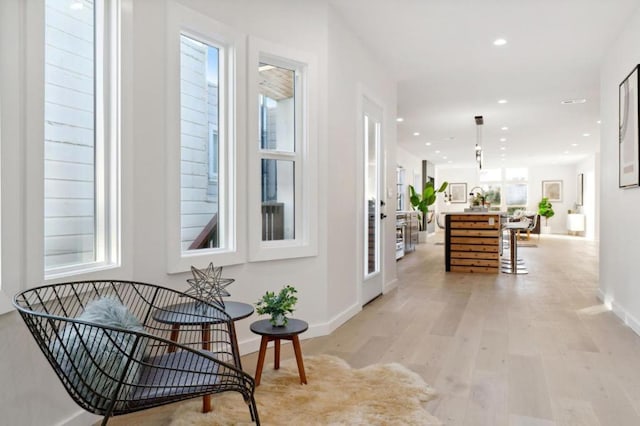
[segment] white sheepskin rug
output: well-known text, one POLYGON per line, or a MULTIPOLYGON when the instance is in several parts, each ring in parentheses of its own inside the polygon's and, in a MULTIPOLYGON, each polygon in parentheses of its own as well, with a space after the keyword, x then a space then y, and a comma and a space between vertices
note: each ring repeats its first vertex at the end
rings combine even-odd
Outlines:
MULTIPOLYGON (((255 396, 261 423, 267 425, 441 425, 439 421, 425 410, 424 404, 435 396, 435 392, 419 375, 399 364, 378 364, 359 369, 353 369, 342 359, 326 355, 305 357, 304 362, 308 384, 301 386, 294 358, 283 361, 279 370, 273 370, 270 365, 265 365, 260 385, 256 389, 255 396)), ((205 414, 201 413, 202 403, 201 399, 180 405, 173 415, 171 426, 251 425, 249 410, 241 396, 234 392, 226 392, 212 397, 213 410, 205 414)))

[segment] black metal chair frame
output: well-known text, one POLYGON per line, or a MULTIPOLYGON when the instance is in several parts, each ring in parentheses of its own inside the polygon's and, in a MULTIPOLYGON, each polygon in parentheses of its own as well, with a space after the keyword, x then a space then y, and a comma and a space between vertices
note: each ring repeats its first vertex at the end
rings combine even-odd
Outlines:
POLYGON ((23 291, 14 297, 13 302, 41 350, 73 400, 85 410, 103 416, 102 425, 106 425, 110 417, 129 413, 188 399, 229 391, 239 392, 248 406, 252 421, 260 424, 254 395, 255 387, 254 379, 239 368, 236 338, 231 318, 218 306, 172 289, 142 282, 111 280, 96 280, 47 285, 23 291), (120 301, 140 322, 145 331, 138 331, 77 319, 88 303, 104 297, 111 297, 120 301), (154 314, 182 302, 197 302, 202 308, 202 323, 189 326, 182 326, 178 337, 171 325, 154 320, 154 314), (101 345, 107 345, 125 367, 115 374, 100 358, 101 345), (82 343, 73 348, 65 347, 65 339, 72 330, 82 343), (81 377, 88 363, 94 377, 81 377), (78 351, 82 352, 82 366, 78 365, 78 351), (203 341, 205 325, 209 341, 203 341))

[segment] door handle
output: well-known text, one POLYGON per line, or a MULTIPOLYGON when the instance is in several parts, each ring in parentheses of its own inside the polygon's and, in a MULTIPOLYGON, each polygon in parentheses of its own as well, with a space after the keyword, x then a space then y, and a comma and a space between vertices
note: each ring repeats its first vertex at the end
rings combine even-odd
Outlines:
POLYGON ((386 214, 382 213, 380 213, 380 218, 381 220, 386 218, 387 216, 386 214))

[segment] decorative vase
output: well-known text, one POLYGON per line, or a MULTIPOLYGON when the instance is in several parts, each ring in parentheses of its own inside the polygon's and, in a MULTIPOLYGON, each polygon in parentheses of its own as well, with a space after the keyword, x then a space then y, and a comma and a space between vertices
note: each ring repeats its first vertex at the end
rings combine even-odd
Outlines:
POLYGON ((278 327, 284 327, 287 323, 287 318, 282 314, 278 314, 272 316, 270 321, 273 326, 278 327))

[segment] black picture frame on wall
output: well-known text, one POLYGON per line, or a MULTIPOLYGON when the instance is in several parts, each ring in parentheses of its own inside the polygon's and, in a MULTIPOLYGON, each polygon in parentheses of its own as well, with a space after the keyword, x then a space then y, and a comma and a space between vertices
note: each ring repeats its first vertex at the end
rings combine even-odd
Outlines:
POLYGON ((625 79, 619 84, 619 137, 618 141, 619 145, 619 188, 627 188, 638 187, 640 183, 640 106, 638 92, 640 85, 640 65, 637 65, 625 79))

